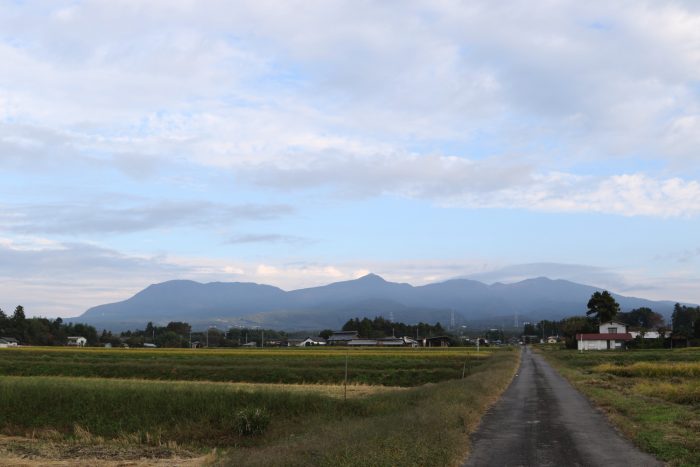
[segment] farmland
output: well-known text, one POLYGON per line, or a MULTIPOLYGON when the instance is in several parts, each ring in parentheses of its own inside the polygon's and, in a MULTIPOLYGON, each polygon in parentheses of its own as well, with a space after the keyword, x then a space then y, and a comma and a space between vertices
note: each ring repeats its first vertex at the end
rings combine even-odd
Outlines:
POLYGON ((579 353, 574 351, 543 349, 542 354, 581 391, 606 412, 615 426, 642 449, 673 465, 683 466, 700 465, 700 353, 700 349, 689 348, 672 350, 661 349, 612 352, 591 352, 579 353))
POLYGON ((316 465, 396 465, 455 464, 466 454, 468 435, 489 403, 493 402, 512 378, 519 352, 506 350, 477 352, 464 349, 282 349, 208 350, 21 348, 0 350, 0 429, 6 438, 0 444, 0 460, 23 457, 84 460, 78 453, 87 451, 96 461, 123 460, 140 452, 144 458, 225 465, 299 465, 311 462, 316 465), (344 385, 346 358, 348 362, 347 394, 344 385))

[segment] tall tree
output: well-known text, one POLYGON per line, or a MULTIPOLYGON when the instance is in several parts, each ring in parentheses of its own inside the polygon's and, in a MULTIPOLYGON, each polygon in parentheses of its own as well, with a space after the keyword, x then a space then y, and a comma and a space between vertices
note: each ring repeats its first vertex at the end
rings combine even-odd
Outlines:
POLYGON ((601 292, 595 292, 591 297, 587 305, 588 308, 587 315, 592 316, 598 319, 599 323, 603 323, 614 319, 620 310, 619 305, 608 291, 601 292))
POLYGON ((700 320, 700 307, 694 308, 695 307, 690 307, 676 303, 674 309, 672 316, 672 326, 674 335, 688 339, 694 337, 696 322, 700 320))

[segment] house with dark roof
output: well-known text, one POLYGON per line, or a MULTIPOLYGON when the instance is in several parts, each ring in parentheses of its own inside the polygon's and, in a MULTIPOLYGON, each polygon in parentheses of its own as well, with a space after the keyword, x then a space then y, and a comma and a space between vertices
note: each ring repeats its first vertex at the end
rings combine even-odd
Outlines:
POLYGON ((599 333, 585 333, 577 334, 576 337, 578 350, 612 350, 624 348, 626 342, 630 341, 634 338, 627 331, 627 327, 624 323, 613 321, 601 323, 599 327, 599 333))
POLYGON ((328 345, 348 345, 349 342, 355 339, 358 339, 358 331, 337 331, 332 333, 327 340, 328 345))
POLYGON ((427 337, 423 339, 423 347, 448 347, 450 340, 449 336, 435 336, 433 337, 427 337))

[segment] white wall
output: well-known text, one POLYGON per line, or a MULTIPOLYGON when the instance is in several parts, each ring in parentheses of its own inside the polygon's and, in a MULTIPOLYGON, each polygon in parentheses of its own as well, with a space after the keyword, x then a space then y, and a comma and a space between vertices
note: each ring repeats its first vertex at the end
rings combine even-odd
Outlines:
MULTIPOLYGON (((608 348, 606 340, 583 340, 585 341, 578 340, 578 350, 607 350, 608 348)), ((623 344, 622 342, 611 341, 611 349, 618 348, 616 349, 622 348, 623 344)))
POLYGON ((626 327, 626 325, 622 323, 612 322, 608 322, 600 324, 599 329, 599 333, 605 334, 608 333, 608 328, 613 327, 617 328, 617 333, 625 333, 627 332, 626 327))

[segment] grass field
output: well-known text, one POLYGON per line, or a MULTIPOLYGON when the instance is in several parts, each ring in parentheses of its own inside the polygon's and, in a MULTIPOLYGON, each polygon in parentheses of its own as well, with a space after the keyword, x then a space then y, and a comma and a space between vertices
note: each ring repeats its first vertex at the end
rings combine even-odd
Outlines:
POLYGON ((102 463, 138 451, 148 458, 191 459, 218 465, 456 465, 467 453, 469 432, 473 430, 486 407, 495 400, 513 376, 519 352, 505 350, 476 353, 462 349, 307 349, 185 350, 153 350, 24 348, 0 350, 0 431, 6 436, 22 437, 27 442, 0 442, 0 462, 29 449, 38 460, 51 451, 54 458, 84 459, 69 453, 87 451, 102 463), (346 357, 350 382, 346 401, 343 381, 346 357), (94 446, 109 447, 95 454, 94 446))
MULTIPOLYGON (((34 348, 0 349, 0 375, 27 376, 62 376, 201 381, 214 381, 301 384, 337 384, 344 381, 346 351, 341 349, 230 349, 223 350, 141 349, 75 349, 55 347, 51 348, 34 348)), ((439 349, 352 349, 347 381, 356 384, 399 386, 416 386, 460 377, 466 355, 470 366, 476 365, 488 355, 481 353, 439 349)))
POLYGON ((543 349, 542 354, 580 390, 590 398, 608 414, 613 423, 642 449, 675 466, 700 466, 700 349, 669 349, 579 353, 575 351, 543 349))

